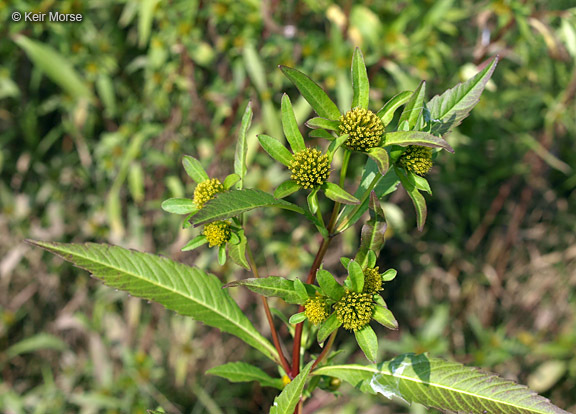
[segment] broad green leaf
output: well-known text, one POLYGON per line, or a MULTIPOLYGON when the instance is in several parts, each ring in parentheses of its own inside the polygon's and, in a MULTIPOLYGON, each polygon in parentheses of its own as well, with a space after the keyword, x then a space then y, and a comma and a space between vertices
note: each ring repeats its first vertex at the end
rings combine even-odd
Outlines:
POLYGON ((246 257, 247 238, 246 238, 243 229, 237 233, 239 238, 239 242, 235 244, 231 243, 228 244, 228 253, 233 262, 249 271, 250 267, 246 257))
POLYGON ((413 174, 406 175, 405 172, 396 168, 396 173, 402 184, 412 201, 416 211, 417 221, 417 227, 419 231, 422 231, 426 220, 427 214, 427 208, 424 196, 421 194, 415 184, 414 178, 412 176, 413 174))
POLYGON ((171 199, 164 200, 161 205, 162 209, 169 213, 178 214, 189 214, 194 212, 198 210, 193 200, 185 198, 169 198, 171 199))
POLYGON ((345 293, 345 289, 337 282, 332 274, 325 270, 321 269, 317 271, 316 277, 319 285, 323 292, 327 295, 333 300, 336 301, 340 300, 345 293))
POLYGON ((389 269, 385 271, 382 276, 384 282, 393 280, 396 276, 397 275, 397 271, 394 269, 389 269))
POLYGON ((291 304, 302 304, 300 296, 294 289, 294 282, 283 277, 273 276, 262 278, 250 278, 231 282, 225 285, 226 288, 243 286, 261 295, 268 297, 278 297, 291 304))
POLYGON ((324 118, 320 117, 312 118, 306 122, 306 126, 312 129, 323 129, 335 131, 338 131, 340 123, 336 120, 331 120, 324 118))
POLYGON ((376 361, 378 349, 378 340, 376 334, 373 329, 369 325, 365 325, 364 327, 354 332, 356 340, 358 344, 364 353, 367 359, 372 362, 376 361))
POLYGON ((314 138, 319 138, 323 139, 330 140, 330 141, 335 139, 335 137, 327 131, 323 129, 317 129, 315 130, 311 130, 308 134, 309 137, 314 138))
POLYGON ((281 199, 287 197, 287 196, 292 194, 297 191, 301 188, 294 180, 287 180, 279 185, 276 189, 274 193, 274 197, 278 199, 281 199))
POLYGON ((18 355, 44 350, 64 351, 68 347, 66 343, 56 336, 45 333, 40 333, 26 338, 20 341, 15 343, 5 350, 5 354, 8 359, 12 358, 18 355))
POLYGON ((281 104, 281 117, 284 134, 291 148, 294 153, 304 150, 306 148, 304 139, 299 129, 298 125, 291 102, 287 94, 283 94, 281 104))
POLYGON ((394 330, 398 329, 398 323, 395 318, 391 311, 387 308, 383 306, 376 305, 374 310, 373 319, 382 325, 390 329, 394 330))
POLYGON ((272 195, 257 189, 242 189, 219 194, 216 198, 207 202, 204 207, 191 219, 195 226, 218 220, 222 220, 228 218, 233 217, 250 210, 261 207, 277 207, 294 211, 301 214, 305 214, 304 210, 294 204, 274 198, 272 195))
POLYGON ((324 191, 326 197, 334 201, 344 204, 360 204, 360 200, 350 194, 338 185, 334 183, 329 182, 325 182, 321 187, 324 191))
POLYGON ((302 312, 295 314, 290 317, 289 322, 291 324, 297 324, 302 322, 306 320, 307 318, 305 312, 302 312))
POLYGON ((318 193, 317 188, 313 190, 312 190, 308 196, 307 199, 308 208, 312 214, 316 214, 319 208, 319 206, 317 194, 318 193))
POLYGON ((364 275, 363 270, 359 263, 353 260, 348 263, 348 276, 345 281, 346 286, 351 290, 355 292, 361 293, 364 287, 364 275))
POLYGON ((246 382, 257 381, 263 386, 276 388, 281 390, 284 386, 282 380, 279 378, 273 378, 258 367, 242 362, 233 362, 210 368, 205 374, 215 375, 227 379, 232 382, 246 382))
POLYGON ((377 112, 377 116, 380 117, 384 125, 387 126, 391 122, 394 117, 395 112, 399 107, 403 105, 409 100, 412 95, 412 91, 403 91, 393 97, 377 112))
POLYGON ((352 75, 353 95, 352 108, 360 107, 361 108, 368 109, 369 99, 369 81, 365 64, 361 50, 357 47, 354 52, 351 69, 352 75))
POLYGON ((280 68, 284 74, 298 89, 302 95, 308 102, 320 117, 335 120, 339 119, 340 115, 340 112, 338 108, 319 85, 318 85, 307 76, 298 70, 284 66, 280 66, 280 68))
POLYGON ((426 85, 425 81, 422 81, 416 90, 415 90, 410 99, 407 103, 400 117, 399 121, 399 125, 403 123, 403 122, 407 122, 409 131, 414 128, 423 110, 424 104, 426 85))
POLYGON ((342 325, 342 322, 338 318, 336 313, 334 311, 320 326, 317 335, 317 339, 318 343, 323 343, 328 336, 342 325))
POLYGON ((283 390, 279 395, 275 398, 269 413, 272 414, 293 414, 297 404, 300 400, 305 384, 310 372, 313 361, 310 361, 302 370, 283 390))
POLYGON ((497 57, 480 72, 475 76, 467 81, 459 84, 443 93, 442 95, 433 97, 428 103, 427 107, 430 113, 431 128, 430 132, 435 135, 444 135, 448 133, 465 119, 473 108, 478 102, 485 87, 492 75, 498 62, 497 57))
POLYGON ((221 284, 216 276, 208 274, 197 268, 188 266, 163 257, 110 245, 89 243, 83 244, 73 244, 27 241, 33 245, 38 246, 91 273, 110 287, 127 291, 132 295, 147 300, 156 301, 168 309, 192 318, 236 336, 271 359, 277 362, 277 353, 273 345, 259 333, 221 284))
POLYGON ((225 190, 229 190, 233 185, 240 181, 240 176, 236 174, 229 174, 225 179, 223 183, 222 183, 225 190))
POLYGON ((567 414, 569 413, 553 405, 549 400, 538 395, 524 386, 477 369, 425 355, 403 354, 392 360, 374 365, 340 365, 324 366, 315 370, 313 375, 326 375, 336 377, 359 388, 364 392, 374 394, 379 393, 388 398, 395 396, 410 403, 417 403, 444 411, 479 414, 486 413, 513 414, 567 414))
POLYGON ((384 146, 397 145, 403 146, 416 145, 434 148, 439 148, 444 149, 454 154, 453 148, 443 139, 429 133, 420 131, 398 131, 396 132, 390 132, 385 134, 384 142, 384 146))
POLYGON ((185 170, 188 175, 198 184, 207 180, 209 180, 209 176, 201 164, 196 158, 186 155, 185 155, 182 162, 185 170))
POLYGON ((341 257, 340 260, 341 263, 344 268, 347 269, 349 264, 352 259, 351 259, 347 257, 341 257))
MULTIPOLYGON (((374 221, 370 220, 363 225, 361 232, 361 247, 359 253, 356 258, 357 262, 362 262, 367 259, 368 251, 379 252, 385 243, 385 233, 387 229, 387 225, 385 221, 374 221), (360 252, 364 252, 361 256, 360 252)), ((362 263, 363 267, 364 263, 362 263)))
POLYGON ((236 145, 234 163, 234 171, 241 179, 236 185, 236 189, 242 189, 247 169, 246 161, 247 155, 247 132, 250 127, 253 113, 251 106, 251 102, 249 102, 243 115, 236 145))
POLYGON ((299 298, 300 303, 304 303, 307 299, 308 300, 310 296, 308 292, 304 283, 298 279, 295 279, 293 282, 294 291, 295 291, 299 298))
POLYGON ((368 156, 375 161, 378 167, 380 174, 384 176, 387 172, 389 168, 389 157, 387 152, 384 148, 378 147, 374 147, 367 151, 368 156))
POLYGON ((193 239, 188 242, 181 250, 184 251, 189 251, 208 243, 206 236, 202 235, 199 235, 193 239))
POLYGON ((46 76, 69 94, 75 98, 83 98, 91 100, 93 96, 91 91, 85 82, 76 71, 68 60, 51 47, 46 44, 39 42, 18 34, 14 36, 14 42, 25 51, 28 57, 36 67, 46 74, 46 76))
POLYGON ((218 263, 220 266, 224 266, 226 262, 227 257, 226 254, 226 244, 221 244, 223 245, 218 246, 218 263))
POLYGON ((265 150, 272 158, 286 166, 290 166, 293 156, 290 152, 281 142, 274 138, 264 134, 258 135, 258 139, 261 145, 265 150))

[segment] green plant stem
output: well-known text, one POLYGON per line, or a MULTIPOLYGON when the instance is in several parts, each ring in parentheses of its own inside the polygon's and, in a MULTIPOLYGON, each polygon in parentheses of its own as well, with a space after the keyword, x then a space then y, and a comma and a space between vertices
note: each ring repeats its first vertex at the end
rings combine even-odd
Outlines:
MULTIPOLYGON (((266 296, 260 296, 262 301, 267 319, 269 324, 274 345, 278 353, 281 364, 287 375, 290 375, 291 371, 290 365, 284 354, 276 329, 274 325, 273 318, 267 300, 266 296)), ((247 251, 248 261, 252 271, 253 275, 257 278, 259 278, 259 274, 252 254, 251 248, 247 245, 247 251)))
POLYGON ((329 353, 334 342, 338 329, 336 329, 330 336, 328 341, 321 353, 313 364, 311 368, 312 372, 317 366, 329 353))

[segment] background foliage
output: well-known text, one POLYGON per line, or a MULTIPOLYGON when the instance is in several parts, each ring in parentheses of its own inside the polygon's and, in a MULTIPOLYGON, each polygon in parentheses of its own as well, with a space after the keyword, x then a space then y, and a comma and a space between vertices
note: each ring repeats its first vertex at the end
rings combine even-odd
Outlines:
MULTIPOLYGON (((182 153, 200 157, 211 176, 222 178, 233 171, 234 142, 244 106, 251 100, 256 118, 249 133, 249 186, 270 189, 280 183, 285 174, 257 147, 256 132, 281 137, 279 118, 281 92, 297 95, 276 67, 280 64, 296 67, 320 82, 342 109, 351 106, 349 63, 355 45, 362 46, 377 108, 398 91, 415 88, 425 78, 429 93, 439 92, 472 75, 478 65, 497 54, 502 58, 488 90, 469 118, 448 140, 457 154, 440 156, 429 178, 436 193, 429 200, 429 219, 422 233, 417 232, 410 200, 400 191, 386 208, 390 238, 381 254, 381 266, 398 268, 400 274, 383 295, 400 322, 400 331, 387 335, 382 357, 407 352, 424 352, 483 367, 528 385, 570 412, 576 410, 576 235, 576 185, 574 141, 576 134, 576 11, 569 2, 540 0, 336 2, 104 0, 96 2, 63 1, 34 3, 16 0, 0 4, 0 159, 0 411, 10 413, 136 413, 160 406, 171 413, 225 413, 266 411, 276 390, 249 385, 224 386, 225 380, 203 374, 209 368, 230 360, 253 360, 251 351, 233 338, 95 283, 86 274, 22 243, 24 238, 69 242, 98 241, 157 252, 209 269, 225 281, 247 276, 231 263, 218 268, 214 251, 179 253, 192 231, 180 229, 179 219, 160 210, 164 198, 191 195, 194 187, 181 168, 182 153), (85 20, 79 24, 11 22, 12 11, 81 12, 85 20)), ((308 226, 298 224, 292 214, 269 222, 272 212, 250 214, 251 236, 262 255, 256 259, 268 273, 297 277, 312 260, 313 250, 293 248, 317 243, 308 226)), ((307 413, 324 404, 324 412, 419 412, 420 408, 396 405, 348 389, 338 401, 329 393, 321 393, 307 404, 307 413)), ((339 255, 350 254, 359 237, 359 228, 326 256, 326 267, 337 269, 339 255)), ((351 362, 360 357, 353 344, 340 337, 341 360, 351 362)), ((257 307, 256 297, 239 289, 234 291, 243 310, 257 307)), ((293 102, 300 121, 311 112, 305 101, 293 102)), ((256 317, 255 324, 266 333, 265 323, 256 317)))

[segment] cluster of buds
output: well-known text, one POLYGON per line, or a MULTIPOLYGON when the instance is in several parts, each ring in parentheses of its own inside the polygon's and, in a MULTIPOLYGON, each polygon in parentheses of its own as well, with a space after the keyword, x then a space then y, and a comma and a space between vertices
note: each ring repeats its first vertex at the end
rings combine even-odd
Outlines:
POLYGON ((307 189, 317 187, 323 184, 328 178, 330 174, 330 164, 327 155, 315 148, 308 148, 295 153, 290 163, 291 178, 302 188, 307 189))

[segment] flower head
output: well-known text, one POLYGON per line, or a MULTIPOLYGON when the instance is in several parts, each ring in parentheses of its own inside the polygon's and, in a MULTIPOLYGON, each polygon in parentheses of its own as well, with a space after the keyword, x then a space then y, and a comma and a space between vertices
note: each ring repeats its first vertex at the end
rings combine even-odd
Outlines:
POLYGON ((399 164, 407 170, 419 175, 422 176, 429 172, 432 166, 432 149, 427 147, 414 145, 409 145, 399 158, 399 164))
POLYGON ((307 148, 295 153, 289 167, 291 173, 291 179, 295 180, 298 185, 306 189, 316 187, 321 185, 326 181, 330 174, 329 163, 328 156, 315 148, 307 148))
POLYGON ((204 206, 205 203, 214 198, 216 194, 224 191, 224 186, 217 178, 213 178, 202 182, 198 184, 194 191, 194 196, 193 200, 197 208, 200 209, 204 206))
POLYGON ((204 227, 203 234, 206 238, 209 244, 209 247, 220 246, 230 240, 231 235, 230 224, 224 221, 217 221, 208 224, 204 227))
POLYGON ((316 297, 309 299, 305 302, 305 314, 308 319, 313 325, 317 325, 327 319, 329 306, 328 305, 325 298, 321 296, 316 296, 316 297))
POLYGON ((374 307, 372 294, 364 293, 359 293, 351 291, 346 291, 345 295, 334 305, 338 320, 342 322, 342 326, 346 329, 356 331, 360 329, 369 323, 373 315, 374 307))
POLYGON ((348 133, 349 137, 344 145, 350 150, 359 151, 365 151, 379 145, 384 131, 384 126, 380 118, 372 111, 362 108, 355 108, 340 117, 339 133, 343 135, 348 133))
POLYGON ((374 268, 368 268, 364 270, 364 286, 363 293, 375 294, 382 290, 382 277, 379 272, 379 266, 374 268))

